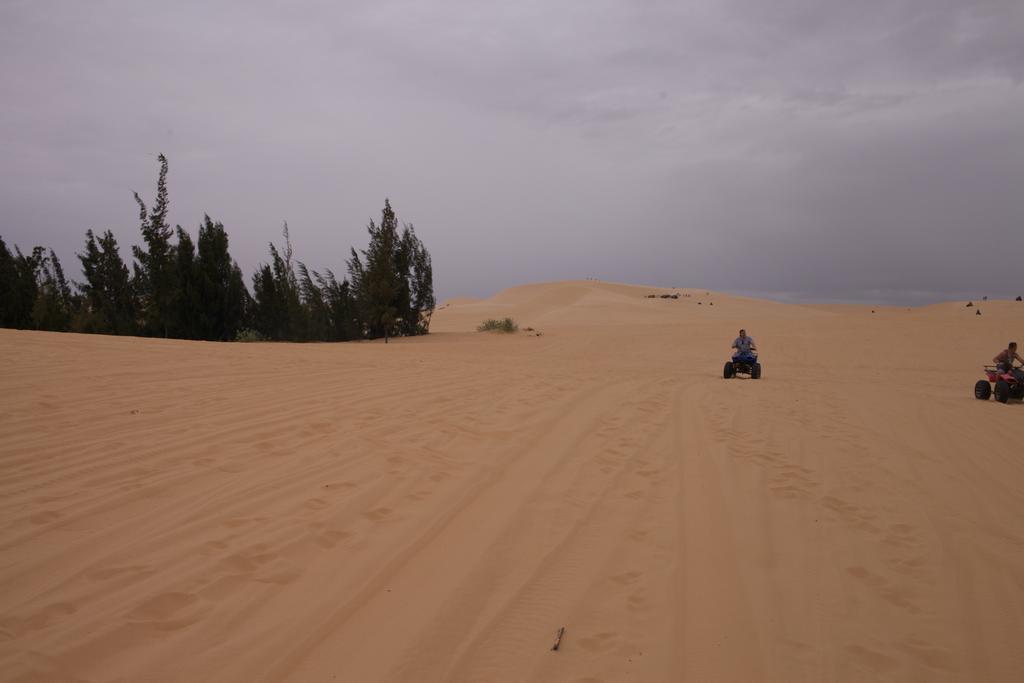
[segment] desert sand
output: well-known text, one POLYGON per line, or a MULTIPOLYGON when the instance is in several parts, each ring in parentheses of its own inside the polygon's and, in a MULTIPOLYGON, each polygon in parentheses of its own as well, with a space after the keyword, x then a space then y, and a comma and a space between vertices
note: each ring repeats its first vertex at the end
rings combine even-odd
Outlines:
POLYGON ((981 368, 1011 337, 1024 341, 1024 303, 988 301, 967 309, 962 302, 916 308, 786 305, 691 289, 671 290, 583 281, 514 287, 488 300, 457 300, 436 311, 430 336, 379 344, 225 344, 0 330, 0 680, 14 681, 1020 681, 1024 671, 1024 405, 976 401, 971 394, 981 368), (761 381, 721 379, 730 344, 742 325, 757 340, 765 369, 761 381), (508 316, 542 333, 475 333, 483 318, 508 316), (558 628, 566 627, 560 650, 550 651, 558 628), (668 291, 683 294, 678 300, 645 298, 668 291))

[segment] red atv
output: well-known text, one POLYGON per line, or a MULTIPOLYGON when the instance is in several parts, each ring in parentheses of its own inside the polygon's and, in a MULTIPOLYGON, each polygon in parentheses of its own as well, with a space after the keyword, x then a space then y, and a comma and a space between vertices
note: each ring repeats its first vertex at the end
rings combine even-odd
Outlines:
POLYGON ((978 381, 975 386, 975 397, 980 400, 986 400, 994 393, 996 400, 1001 403, 1006 403, 1010 398, 1020 400, 1024 399, 1024 385, 1012 371, 999 370, 996 366, 987 365, 983 368, 988 379, 978 381))

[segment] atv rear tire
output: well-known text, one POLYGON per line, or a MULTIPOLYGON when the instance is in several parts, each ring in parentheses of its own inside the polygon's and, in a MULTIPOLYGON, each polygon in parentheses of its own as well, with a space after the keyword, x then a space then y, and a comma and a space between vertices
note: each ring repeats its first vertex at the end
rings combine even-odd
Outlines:
POLYGON ((760 363, 754 363, 751 367, 750 375, 752 379, 760 379, 761 375, 761 371, 762 369, 760 363))
POLYGON ((1011 387, 1010 388, 1010 397, 1019 400, 1024 399, 1024 384, 1018 383, 1011 387))
POLYGON ((724 366, 723 375, 724 378, 727 379, 734 377, 735 373, 735 368, 732 362, 726 362, 724 366))
POLYGON ((1006 404, 1009 399, 1010 393, 1010 388, 1007 382, 1003 380, 996 381, 994 393, 996 401, 1006 404))
POLYGON ((985 380, 980 380, 975 384, 974 394, 976 399, 981 400, 989 400, 991 393, 991 386, 989 382, 985 380))

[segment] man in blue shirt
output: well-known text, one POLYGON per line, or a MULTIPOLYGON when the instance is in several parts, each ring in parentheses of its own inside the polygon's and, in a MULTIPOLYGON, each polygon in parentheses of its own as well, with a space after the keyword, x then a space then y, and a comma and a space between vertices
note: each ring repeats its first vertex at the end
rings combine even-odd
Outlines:
POLYGON ((734 358, 743 357, 750 357, 756 354, 757 348, 753 339, 746 335, 745 329, 739 329, 739 337, 734 340, 732 347, 736 352, 734 358))

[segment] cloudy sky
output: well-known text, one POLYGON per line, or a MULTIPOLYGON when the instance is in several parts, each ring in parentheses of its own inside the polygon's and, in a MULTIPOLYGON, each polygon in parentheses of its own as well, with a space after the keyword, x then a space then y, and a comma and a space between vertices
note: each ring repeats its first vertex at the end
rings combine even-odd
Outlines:
POLYGON ((170 161, 171 220, 195 233, 204 212, 225 223, 238 264, 251 273, 288 220, 297 256, 313 268, 343 269, 348 247, 365 245, 365 228, 389 196, 402 222, 412 222, 433 256, 438 296, 481 296, 528 281, 590 277, 668 286, 694 286, 804 298, 910 302, 1024 292, 1024 4, 1018 0, 729 0, 667 3, 659 0, 210 2, 2 0, 0 18, 0 234, 8 244, 52 246, 74 274, 86 229, 115 231, 124 252, 140 239, 132 189, 152 199, 161 151, 170 161))

